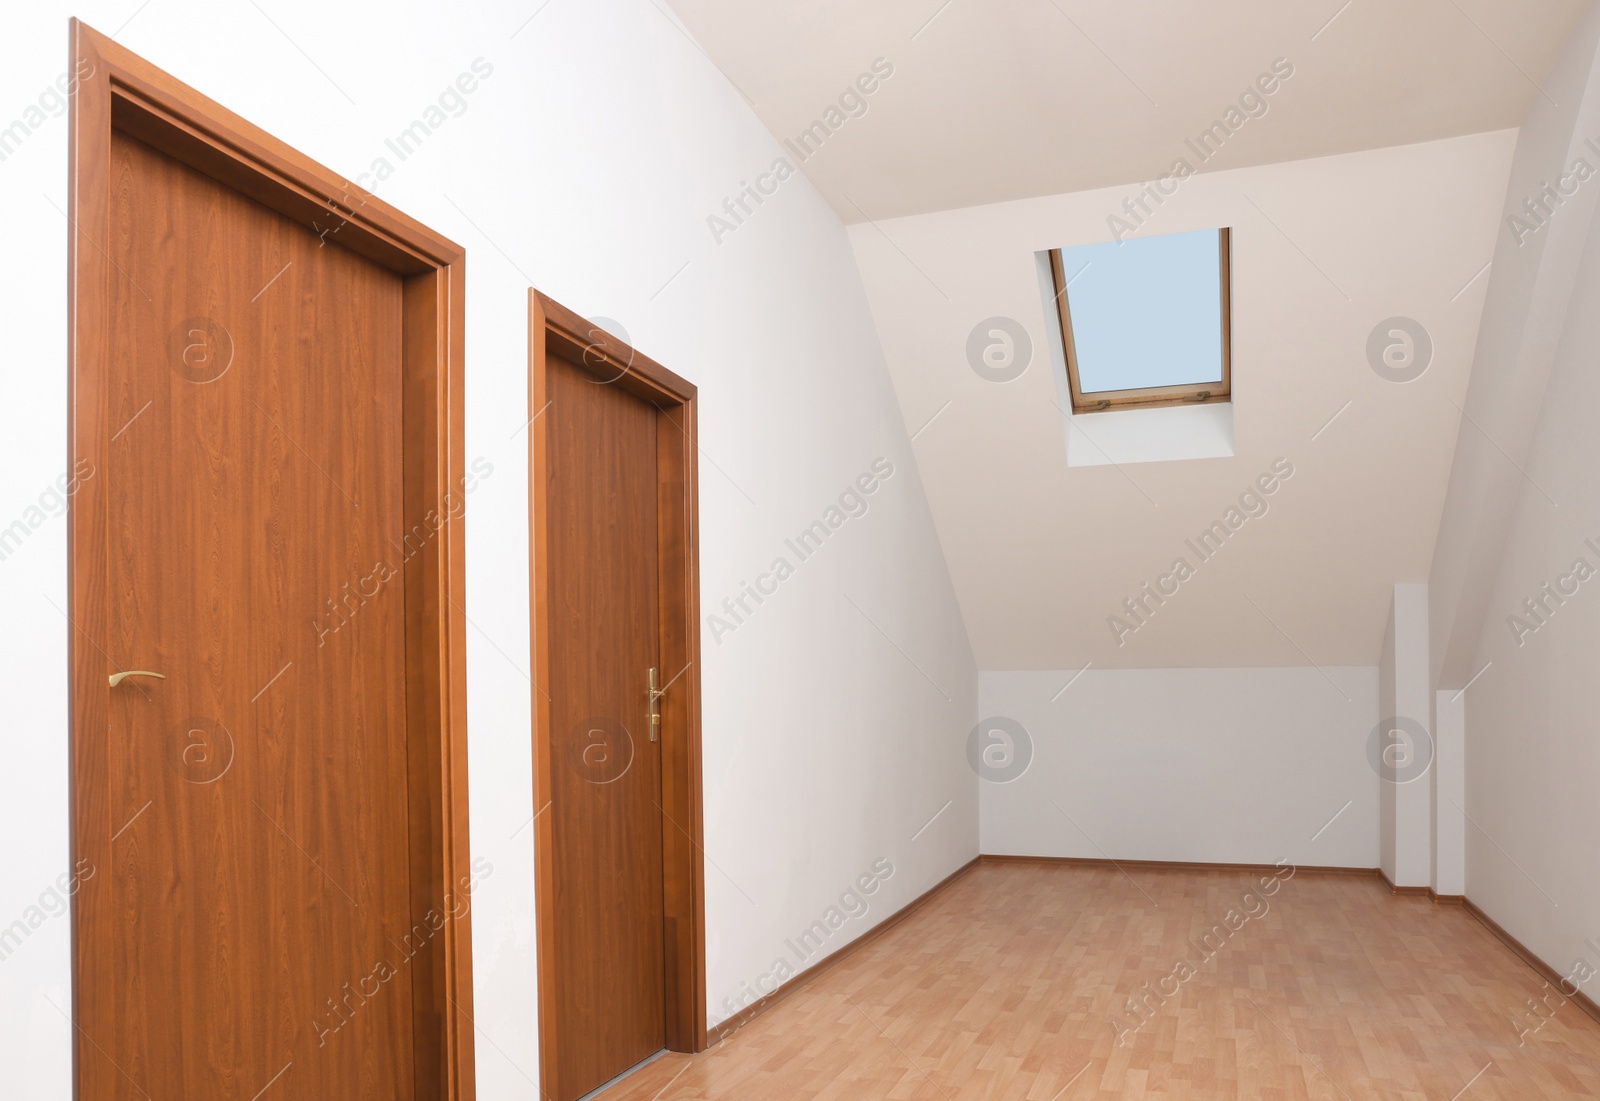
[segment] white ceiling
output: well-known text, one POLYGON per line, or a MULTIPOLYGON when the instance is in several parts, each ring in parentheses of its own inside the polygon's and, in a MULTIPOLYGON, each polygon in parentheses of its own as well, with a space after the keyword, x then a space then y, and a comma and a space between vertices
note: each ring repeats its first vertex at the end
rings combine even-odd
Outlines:
POLYGON ((979 667, 989 669, 1341 665, 1377 663, 1393 583, 1427 579, 1516 133, 1503 131, 1417 145, 1200 175, 1186 182, 1147 227, 1150 233, 1233 226, 1234 458, 1068 468, 1049 343, 1053 339, 1035 268, 1034 251, 1106 238, 1105 216, 1128 193, 1123 187, 854 225, 850 233, 979 667), (1402 385, 1380 377, 1367 362, 1367 338, 1379 322, 1399 314, 1422 322, 1435 344, 1433 363, 1419 379, 1402 385), (981 379, 966 361, 966 341, 975 324, 994 315, 1015 318, 1029 331, 1035 350, 1030 367, 1013 382, 981 379), (1282 456, 1295 471, 1213 559, 1202 564, 1187 546, 1282 456), (1139 630, 1117 646, 1106 619, 1183 556, 1197 571, 1139 630))
POLYGON ((847 223, 1153 179, 1184 153, 1183 141, 1207 127, 1278 57, 1292 61, 1296 73, 1271 100, 1267 116, 1251 121, 1205 168, 1222 169, 1404 144, 1518 126, 1585 3, 1577 0, 1342 0, 1104 3, 1081 0, 874 0, 787 0, 668 0, 695 37, 779 138, 797 136, 880 56, 895 70, 869 98, 867 114, 847 121, 803 167, 847 223))

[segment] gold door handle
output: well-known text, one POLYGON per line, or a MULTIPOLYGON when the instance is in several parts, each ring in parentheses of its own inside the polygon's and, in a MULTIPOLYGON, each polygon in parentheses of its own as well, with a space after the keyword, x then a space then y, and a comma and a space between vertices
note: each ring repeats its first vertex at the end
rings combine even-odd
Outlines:
POLYGON ((159 679, 166 679, 164 674, 142 670, 130 670, 109 675, 108 679, 110 688, 116 688, 125 678, 133 676, 153 677, 159 679))
POLYGON ((660 698, 665 694, 665 689, 659 686, 659 674, 657 668, 651 667, 648 672, 648 693, 650 728, 650 742, 658 742, 661 722, 661 713, 659 703, 660 698))

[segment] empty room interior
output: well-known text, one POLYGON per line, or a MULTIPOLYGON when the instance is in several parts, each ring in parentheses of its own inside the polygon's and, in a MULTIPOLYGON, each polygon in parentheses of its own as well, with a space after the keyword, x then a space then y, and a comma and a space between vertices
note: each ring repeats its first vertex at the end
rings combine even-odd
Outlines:
POLYGON ((8 392, 0 407, 0 643, 10 731, 0 783, 0 1097, 31 1101, 781 1101, 1600 1098, 1600 431, 1600 175, 1600 0, 1094 4, 1084 0, 479 0, 457 5, 338 0, 43 0, 0 13, 0 194, 13 264, 2 271, 8 392))

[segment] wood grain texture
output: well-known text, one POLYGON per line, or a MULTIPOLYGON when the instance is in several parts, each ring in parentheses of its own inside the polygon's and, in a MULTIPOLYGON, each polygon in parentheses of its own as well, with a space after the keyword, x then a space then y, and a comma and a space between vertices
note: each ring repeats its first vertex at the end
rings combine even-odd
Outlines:
POLYGON ((602 1095, 605 1101, 864 1099, 1082 1101, 1093 1098, 1452 1099, 1593 1097, 1600 1094, 1600 1028, 1570 1004, 1535 1016, 1526 1003, 1547 994, 1539 979, 1462 909, 1394 895, 1375 877, 1298 872, 1261 899, 1259 872, 983 863, 903 923, 705 1054, 665 1056, 602 1095), (1194 943, 1246 907, 1256 913, 1205 954, 1194 943), (1195 962, 1193 977, 1157 991, 1181 959, 1195 962), (1142 999, 1144 1025, 1119 1037, 1111 1018, 1138 1024, 1133 999, 1142 999))
POLYGON ((665 922, 666 1046, 673 1051, 702 1051, 707 1044, 704 961, 704 887, 700 689, 697 431, 697 400, 692 397, 678 405, 664 404, 657 413, 657 469, 659 481, 660 625, 662 678, 669 686, 662 703, 663 914, 665 922))
POLYGON ((1576 988, 1571 976, 1558 971, 1534 953, 1480 908, 1464 896, 1435 896, 1434 901, 1441 904, 1461 904, 1468 913, 1544 979, 1547 987, 1554 987, 1557 995, 1569 997, 1573 1003, 1600 1026, 1600 1006, 1587 994, 1576 988))
POLYGON ((463 1100, 473 1096, 466 808, 462 494, 462 250, 74 20, 71 63, 81 82, 71 106, 70 458, 92 468, 69 512, 73 860, 98 871, 73 900, 75 1070, 80 1098, 143 1097, 147 1091, 216 1097, 376 1095, 463 1100), (133 666, 126 650, 153 654, 170 679, 106 687, 106 673, 133 666), (378 559, 395 567, 388 600, 370 592, 378 559), (229 344, 229 370, 207 381, 210 355, 229 344), (266 1053, 315 1046, 259 1073, 266 1053), (380 958, 396 970, 376 994, 371 977, 380 958), (409 554, 406 533, 427 533, 409 554))
POLYGON ((540 1044, 543 1089, 558 1099, 576 1096, 660 1047, 698 1051, 705 1046, 703 863, 700 778, 696 395, 693 385, 534 290, 530 295, 530 590, 532 594, 536 921, 540 971, 540 1044), (653 995, 639 979, 642 937, 635 915, 616 911, 622 900, 652 894, 657 983, 653 995), (659 744, 649 742, 649 727, 626 717, 643 712, 644 671, 653 663, 666 687, 659 744), (582 759, 585 745, 601 756, 626 742, 636 771, 644 753, 651 767, 605 783, 605 761, 582 759), (597 587, 646 567, 653 570, 653 591, 638 599, 597 587), (651 645, 643 649, 610 636, 641 614, 653 623, 651 645), (630 1029, 657 1036, 655 1048, 637 1052, 622 1036, 630 1029), (615 698, 598 712, 572 698, 580 692, 615 698), (604 720, 573 744, 576 721, 595 716, 604 720), (604 1027, 592 1023, 616 997, 619 988, 632 1011, 612 1003, 604 1027), (636 796, 654 788, 646 824, 636 796), (656 1011, 639 1013, 639 999, 653 996, 656 1011), (638 860, 653 849, 653 875, 638 860))
POLYGON ((989 859, 981 856, 975 858, 841 948, 800 972, 780 986, 719 1023, 710 1033, 712 1044, 724 1042, 761 1015, 814 982, 887 933, 933 900, 956 880, 989 859))
POLYGON ((559 1077, 550 1090, 557 1101, 571 1101, 665 1046, 664 936, 660 742, 650 740, 647 670, 660 666, 657 581, 656 410, 627 392, 593 381, 587 373, 557 356, 548 366, 550 408, 546 413, 550 446, 545 467, 551 521, 548 551, 552 579, 550 676, 552 759, 550 816, 554 856, 556 961, 553 974, 560 1028, 559 1077))
POLYGON ((410 932, 403 600, 373 580, 370 600, 358 580, 392 556, 386 540, 402 525, 401 279, 350 252, 325 248, 301 227, 134 140, 116 135, 112 152, 113 262, 127 277, 113 282, 110 354, 120 369, 110 401, 112 423, 126 426, 107 447, 107 650, 168 679, 113 691, 107 769, 115 781, 103 833, 116 836, 95 901, 122 916, 110 973, 97 982, 97 994, 120 1005, 118 1032, 98 1041, 149 1094, 248 1098, 292 1062, 292 1091, 308 1096, 411 1092, 411 968, 404 967, 365 998, 360 983, 410 932))

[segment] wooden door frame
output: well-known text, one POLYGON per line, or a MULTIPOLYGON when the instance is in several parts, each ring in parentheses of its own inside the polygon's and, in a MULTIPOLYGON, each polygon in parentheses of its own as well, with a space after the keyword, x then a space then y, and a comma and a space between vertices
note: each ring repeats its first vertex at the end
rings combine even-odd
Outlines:
POLYGON ((543 475, 551 448, 550 420, 542 415, 549 400, 547 371, 551 352, 648 403, 657 409, 658 562, 662 676, 667 682, 684 670, 662 700, 662 777, 666 1046, 673 1051, 698 1052, 707 1047, 701 739, 696 387, 535 289, 530 289, 530 592, 532 608, 535 867, 541 1081, 549 1091, 559 1082, 556 1039, 560 1029, 550 977, 556 973, 553 816, 543 815, 551 800, 552 740, 550 702, 539 686, 550 683, 552 640, 549 561, 549 488, 543 475))
MULTIPOLYGON (((117 368, 110 358, 109 327, 112 300, 111 165, 113 130, 135 138, 402 277, 404 517, 408 526, 436 513, 443 525, 404 566, 406 712, 413 921, 471 883, 468 817, 463 525, 459 520, 464 471, 464 250, 177 80, 76 18, 70 22, 69 72, 77 79, 70 112, 68 470, 83 460, 102 470, 109 442, 108 407, 117 368)), ((108 795, 107 575, 108 489, 104 477, 83 479, 70 505, 68 542, 71 853, 97 868, 106 862, 108 795)), ((470 916, 450 921, 413 962, 413 1023, 418 1098, 472 1101, 475 1095, 470 916)), ((107 969, 108 920, 89 916, 75 900, 73 908, 74 1096, 81 1087, 81 1065, 109 1021, 87 1019, 80 994, 107 969)))

